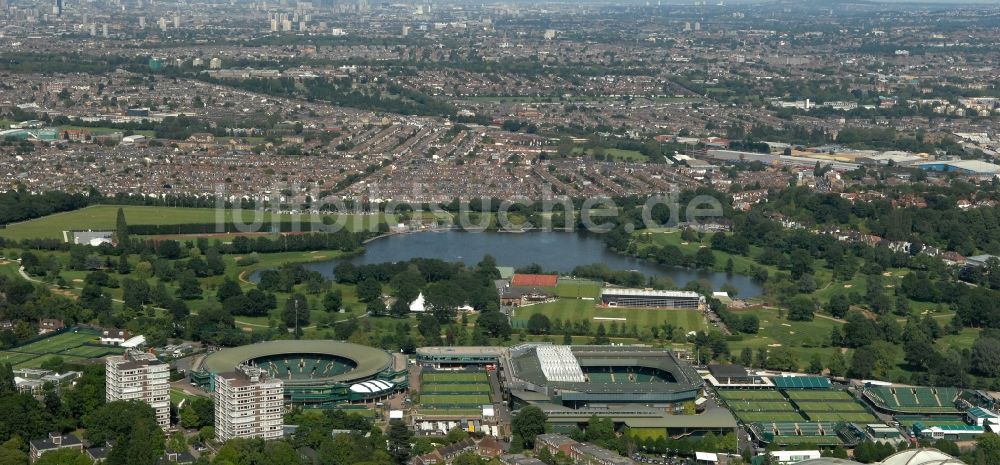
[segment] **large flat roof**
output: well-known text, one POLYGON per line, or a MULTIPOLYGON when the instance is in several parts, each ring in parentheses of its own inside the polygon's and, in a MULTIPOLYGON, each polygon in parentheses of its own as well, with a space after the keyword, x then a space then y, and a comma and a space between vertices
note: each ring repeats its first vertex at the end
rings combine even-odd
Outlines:
POLYGON ((354 362, 357 366, 348 372, 329 377, 299 380, 288 380, 285 384, 306 384, 349 382, 370 378, 391 367, 392 356, 384 350, 346 342, 327 340, 278 340, 224 349, 207 356, 202 365, 203 369, 212 373, 232 372, 236 366, 246 361, 268 356, 281 355, 308 354, 327 355, 345 358, 354 362))
POLYGON ((701 297, 699 293, 691 291, 670 290, 635 289, 630 288, 606 288, 602 289, 602 295, 638 296, 651 297, 689 298, 697 299, 701 297))
POLYGON ((563 398, 591 395, 609 395, 613 396, 632 395, 636 401, 648 394, 651 400, 658 394, 668 394, 691 391, 695 391, 701 387, 702 380, 696 371, 687 363, 680 360, 669 350, 640 346, 571 346, 572 352, 581 367, 600 367, 609 366, 657 368, 669 372, 676 378, 676 382, 629 383, 549 381, 545 376, 536 353, 536 348, 529 344, 512 350, 511 365, 512 370, 511 377, 539 386, 546 386, 560 391, 563 398))
POLYGON ((434 346, 430 347, 421 347, 416 349, 417 354, 436 355, 471 355, 480 356, 484 355, 489 356, 501 356, 505 350, 505 347, 493 346, 459 346, 455 347, 443 346, 434 346))

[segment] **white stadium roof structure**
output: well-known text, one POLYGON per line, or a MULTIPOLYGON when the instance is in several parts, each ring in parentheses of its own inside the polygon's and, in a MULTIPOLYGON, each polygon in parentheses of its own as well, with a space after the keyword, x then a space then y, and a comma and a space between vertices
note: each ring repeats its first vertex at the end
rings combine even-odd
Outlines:
MULTIPOLYGON (((892 455, 880 462, 876 462, 870 465, 967 465, 958 459, 936 449, 930 448, 918 448, 905 450, 892 455)), ((812 459, 799 462, 795 465, 861 465, 860 463, 851 460, 826 457, 821 458, 812 459)))
POLYGON ((905 450, 892 455, 883 460, 879 465, 965 465, 962 461, 936 449, 926 448, 905 450))
POLYGON ((382 380, 371 380, 351 385, 349 389, 353 392, 365 394, 372 394, 390 390, 394 385, 393 383, 382 380))
POLYGON ((544 345, 537 347, 536 352, 539 364, 546 380, 560 382, 586 382, 586 377, 583 372, 578 361, 569 346, 557 345, 544 345))

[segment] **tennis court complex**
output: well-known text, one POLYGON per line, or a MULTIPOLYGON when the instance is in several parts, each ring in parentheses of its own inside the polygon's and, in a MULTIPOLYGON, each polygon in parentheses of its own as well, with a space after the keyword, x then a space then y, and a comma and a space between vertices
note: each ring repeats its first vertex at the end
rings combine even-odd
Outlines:
POLYGON ((76 328, 34 341, 28 344, 5 351, 0 352, 0 363, 9 363, 15 368, 36 368, 55 357, 60 357, 66 362, 77 362, 109 355, 122 353, 122 349, 116 347, 99 345, 100 332, 94 329, 84 328, 76 328))
POLYGON ((845 391, 817 388, 801 390, 797 388, 784 390, 718 390, 719 395, 729 409, 741 420, 746 423, 767 422, 800 422, 806 420, 813 422, 845 422, 870 423, 876 420, 866 407, 845 391))
POLYGON ((419 408, 421 413, 431 415, 465 415, 469 412, 480 412, 483 405, 491 404, 489 379, 486 372, 478 371, 458 371, 454 372, 438 371, 422 372, 420 385, 419 408))

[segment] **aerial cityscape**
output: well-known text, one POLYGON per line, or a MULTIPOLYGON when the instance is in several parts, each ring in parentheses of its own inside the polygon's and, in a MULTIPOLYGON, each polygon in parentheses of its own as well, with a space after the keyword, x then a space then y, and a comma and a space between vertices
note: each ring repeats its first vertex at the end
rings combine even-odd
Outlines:
POLYGON ((1000 465, 1000 2, 957 0, 503 0, 0 0, 0 465, 1000 465))

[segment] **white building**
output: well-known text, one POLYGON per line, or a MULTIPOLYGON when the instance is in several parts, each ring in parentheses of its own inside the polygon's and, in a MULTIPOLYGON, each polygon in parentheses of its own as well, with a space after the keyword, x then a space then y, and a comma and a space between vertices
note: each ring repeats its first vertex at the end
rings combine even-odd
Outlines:
POLYGON ((267 440, 280 438, 283 434, 283 382, 279 379, 268 379, 264 371, 256 367, 241 365, 233 372, 216 375, 215 390, 215 427, 217 439, 223 442, 233 438, 261 438, 267 440))
POLYGON ((770 452, 772 459, 772 463, 783 465, 787 465, 813 459, 817 459, 821 457, 821 454, 819 450, 794 450, 788 451, 783 450, 770 452))
POLYGON ((119 346, 127 340, 131 338, 131 333, 126 330, 112 329, 104 329, 100 338, 100 343, 103 345, 119 346))
POLYGON ((107 358, 106 367, 106 402, 136 400, 148 404, 155 410, 157 422, 162 428, 168 428, 170 424, 169 373, 169 365, 158 360, 155 355, 134 350, 130 350, 121 356, 111 356, 107 358))

